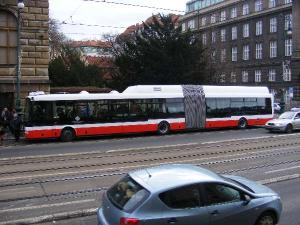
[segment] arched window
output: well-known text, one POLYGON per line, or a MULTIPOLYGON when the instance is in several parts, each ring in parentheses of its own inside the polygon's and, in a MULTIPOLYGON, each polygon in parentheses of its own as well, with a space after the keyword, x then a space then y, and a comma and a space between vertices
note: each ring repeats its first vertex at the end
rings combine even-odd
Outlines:
POLYGON ((7 11, 3 10, 0 9, 0 66, 9 65, 15 65, 17 60, 16 58, 17 50, 16 52, 17 44, 17 21, 15 16, 7 11))

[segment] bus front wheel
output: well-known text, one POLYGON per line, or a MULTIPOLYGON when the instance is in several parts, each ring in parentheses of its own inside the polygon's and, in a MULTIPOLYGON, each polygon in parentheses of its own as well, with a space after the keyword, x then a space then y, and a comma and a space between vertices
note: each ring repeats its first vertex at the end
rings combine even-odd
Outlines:
POLYGON ((60 140, 61 138, 61 141, 65 142, 69 142, 73 140, 74 140, 75 136, 74 131, 72 128, 66 128, 62 130, 60 140))
POLYGON ((238 126, 239 129, 245 129, 246 128, 248 124, 246 119, 245 118, 241 118, 239 121, 238 126))
POLYGON ((164 121, 163 121, 159 123, 158 126, 158 134, 163 135, 168 134, 170 130, 170 126, 168 122, 164 121))

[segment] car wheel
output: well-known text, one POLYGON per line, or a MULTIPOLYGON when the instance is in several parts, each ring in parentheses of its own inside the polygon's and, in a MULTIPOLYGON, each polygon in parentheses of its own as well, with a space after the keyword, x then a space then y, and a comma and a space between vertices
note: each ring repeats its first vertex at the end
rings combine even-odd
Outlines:
POLYGON ((285 132, 288 133, 292 133, 293 129, 293 126, 290 124, 288 124, 285 129, 285 132))
POLYGON ((159 123, 158 126, 158 134, 163 135, 168 134, 170 130, 170 126, 168 122, 164 121, 163 121, 159 123))
POLYGON ((261 216, 260 217, 255 224, 256 225, 275 225, 276 223, 274 215, 271 213, 266 213, 261 216))
POLYGON ((65 142, 69 142, 73 140, 74 140, 75 136, 74 130, 71 128, 66 128, 62 130, 61 137, 60 136, 61 141, 65 142))
POLYGON ((247 125, 247 120, 245 118, 241 118, 239 121, 238 126, 239 129, 245 129, 246 128, 248 124, 247 125))

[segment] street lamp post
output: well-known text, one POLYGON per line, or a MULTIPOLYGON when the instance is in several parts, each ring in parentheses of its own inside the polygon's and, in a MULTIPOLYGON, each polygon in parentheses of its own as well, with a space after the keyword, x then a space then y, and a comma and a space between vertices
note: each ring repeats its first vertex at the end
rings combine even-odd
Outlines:
POLYGON ((17 57, 16 80, 16 108, 17 112, 20 112, 21 107, 20 94, 21 73, 21 53, 20 34, 21 27, 20 20, 20 11, 24 8, 24 4, 23 0, 18 0, 17 9, 17 57))

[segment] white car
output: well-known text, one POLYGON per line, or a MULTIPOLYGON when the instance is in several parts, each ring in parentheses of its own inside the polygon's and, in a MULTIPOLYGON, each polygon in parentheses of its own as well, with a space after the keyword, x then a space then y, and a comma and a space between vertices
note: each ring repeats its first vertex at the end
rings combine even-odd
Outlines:
POLYGON ((269 121, 265 124, 265 128, 269 130, 270 131, 282 131, 287 133, 291 133, 293 130, 300 129, 300 112, 298 111, 287 111, 282 114, 276 119, 271 120, 269 121))

